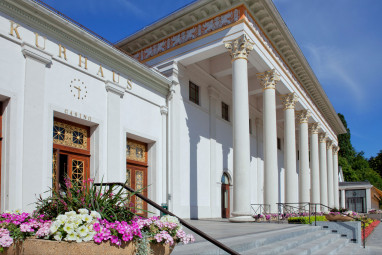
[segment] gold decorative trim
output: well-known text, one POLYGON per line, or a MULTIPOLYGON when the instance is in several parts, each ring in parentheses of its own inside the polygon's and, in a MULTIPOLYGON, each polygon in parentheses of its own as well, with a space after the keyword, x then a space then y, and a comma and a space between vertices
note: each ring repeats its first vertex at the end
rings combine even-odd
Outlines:
POLYGON ((325 133, 320 133, 319 136, 320 143, 326 143, 328 138, 328 135, 325 133))
POLYGON ((128 168, 126 170, 126 185, 129 187, 131 187, 131 174, 132 170, 128 168))
POLYGON ((258 79, 260 80, 260 84, 263 88, 263 90, 270 89, 275 89, 277 82, 280 81, 280 76, 275 69, 271 69, 262 73, 258 73, 256 74, 258 79))
MULTIPOLYGON (((142 171, 136 170, 135 173, 135 190, 141 193, 144 187, 144 172, 142 171)), ((138 197, 136 197, 136 209, 140 210, 141 212, 144 208, 143 203, 143 200, 138 197)))
POLYGON ((249 40, 246 35, 241 35, 241 36, 237 38, 230 41, 224 42, 225 48, 228 49, 232 58, 232 62, 238 59, 243 59, 248 60, 248 55, 251 50, 253 50, 253 43, 249 41, 249 40))
POLYGON ((302 111, 297 111, 296 113, 298 120, 300 124, 304 123, 308 123, 309 119, 311 115, 310 111, 308 110, 300 110, 302 111))
POLYGON ((88 133, 86 129, 82 128, 72 125, 64 123, 58 121, 54 121, 53 132, 53 143, 55 144, 62 145, 74 148, 79 149, 87 150, 87 143, 88 133))
POLYGON ((284 106, 284 110, 290 109, 294 109, 296 104, 297 103, 299 98, 298 97, 296 94, 297 93, 287 93, 289 94, 281 95, 280 97, 284 106))
POLYGON ((85 179, 85 162, 81 160, 72 159, 72 175, 71 177, 72 181, 76 182, 79 186, 82 186, 83 182, 85 179))
POLYGON ((145 163, 147 162, 146 157, 146 146, 142 144, 127 140, 126 151, 126 159, 145 163))
POLYGON ((320 125, 319 123, 314 123, 310 125, 309 129, 311 134, 317 134, 319 133, 320 125))
POLYGON ((53 151, 52 166, 52 188, 54 189, 56 185, 57 171, 57 152, 55 151, 53 151))

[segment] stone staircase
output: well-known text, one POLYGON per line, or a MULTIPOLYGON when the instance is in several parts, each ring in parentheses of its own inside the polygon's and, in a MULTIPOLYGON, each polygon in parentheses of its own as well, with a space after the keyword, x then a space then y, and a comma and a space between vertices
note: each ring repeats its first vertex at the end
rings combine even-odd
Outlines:
MULTIPOLYGON (((235 236, 217 239, 229 247, 241 254, 260 254, 264 255, 269 254, 288 254, 299 255, 318 254, 322 255, 341 254, 347 255, 354 254, 358 255, 365 254, 369 254, 367 249, 363 249, 360 244, 350 243, 349 240, 336 233, 332 233, 332 231, 313 226, 302 225, 297 227, 252 234, 248 234, 240 236, 235 236)), ((186 245, 177 245, 172 255, 198 254, 227 254, 222 250, 211 244, 205 241, 199 240, 195 243, 186 245)))

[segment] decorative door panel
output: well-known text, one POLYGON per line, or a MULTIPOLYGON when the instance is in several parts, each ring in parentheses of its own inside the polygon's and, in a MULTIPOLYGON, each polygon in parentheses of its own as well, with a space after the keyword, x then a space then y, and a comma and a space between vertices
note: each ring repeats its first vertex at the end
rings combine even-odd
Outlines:
POLYGON ((88 176, 87 170, 88 168, 89 162, 89 158, 88 157, 73 155, 68 155, 68 174, 71 179, 76 182, 80 186, 82 186, 84 180, 87 180, 88 176))
MULTIPOLYGON (((138 193, 138 192, 142 194, 147 197, 147 167, 137 166, 138 165, 127 164, 126 169, 126 179, 127 185, 133 189, 138 193)), ((145 202, 141 199, 136 196, 132 196, 131 201, 133 203, 136 210, 136 214, 146 217, 147 215, 146 210, 147 212, 147 203, 145 202)))

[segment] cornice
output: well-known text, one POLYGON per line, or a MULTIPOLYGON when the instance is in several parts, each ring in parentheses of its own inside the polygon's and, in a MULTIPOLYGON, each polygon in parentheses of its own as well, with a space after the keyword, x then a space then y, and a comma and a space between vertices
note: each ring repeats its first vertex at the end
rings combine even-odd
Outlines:
POLYGON ((90 58, 92 58, 127 76, 132 79, 151 88, 164 95, 167 95, 171 81, 155 70, 140 63, 129 56, 91 34, 90 33, 60 16, 50 10, 31 0, 2 0, 0 3, 0 10, 8 15, 48 36, 53 38, 63 44, 76 50, 90 58))

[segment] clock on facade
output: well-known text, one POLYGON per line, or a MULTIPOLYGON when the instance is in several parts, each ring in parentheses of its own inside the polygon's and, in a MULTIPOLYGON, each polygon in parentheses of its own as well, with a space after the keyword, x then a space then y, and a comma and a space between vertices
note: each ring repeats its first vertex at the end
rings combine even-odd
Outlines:
POLYGON ((87 88, 82 80, 81 82, 80 79, 75 79, 70 82, 70 91, 74 97, 75 98, 79 100, 82 100, 86 98, 87 96, 87 88))

